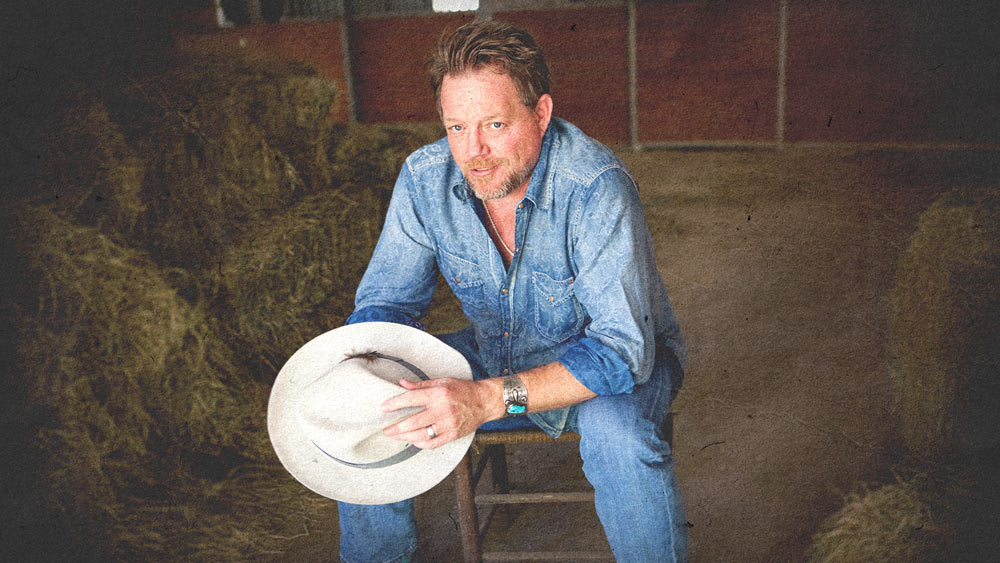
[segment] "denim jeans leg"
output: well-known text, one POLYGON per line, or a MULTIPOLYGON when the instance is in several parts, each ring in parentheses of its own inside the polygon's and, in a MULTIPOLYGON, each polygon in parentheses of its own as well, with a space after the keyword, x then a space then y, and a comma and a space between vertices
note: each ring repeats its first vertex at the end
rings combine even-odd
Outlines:
POLYGON ((648 382, 637 387, 632 394, 600 396, 576 406, 575 430, 581 434, 580 450, 585 474, 595 489, 596 496, 595 505, 608 540, 618 563, 677 563, 686 561, 686 524, 680 493, 669 446, 661 434, 660 427, 675 392, 671 390, 669 371, 682 369, 673 361, 667 366, 658 366, 648 382))
POLYGON ((395 503, 382 505, 361 505, 338 502, 338 511, 340 526, 340 559, 345 563, 386 563, 403 561, 416 552, 418 539, 413 500, 409 499, 395 503))
MULTIPOLYGON (((418 543, 418 531, 414 516, 414 501, 411 499, 384 505, 360 505, 338 502, 338 510, 341 531, 340 542, 340 558, 345 563, 393 562, 400 561, 415 553, 418 543)), ((474 374, 477 380, 485 375, 475 349, 474 336, 471 328, 437 337, 462 353, 472 365, 474 374)))
POLYGON ((474 329, 470 326, 464 329, 450 333, 435 334, 434 336, 443 342, 462 354, 468 362, 473 373, 473 379, 478 380, 483 379, 488 377, 480 356, 475 338, 474 329))

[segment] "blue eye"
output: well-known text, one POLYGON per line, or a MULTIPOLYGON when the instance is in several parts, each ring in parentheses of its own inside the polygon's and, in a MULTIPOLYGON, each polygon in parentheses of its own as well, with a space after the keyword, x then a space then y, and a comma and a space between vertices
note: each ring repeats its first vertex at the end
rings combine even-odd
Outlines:
POLYGON ((453 131, 458 132, 459 132, 463 129, 462 125, 454 125, 449 128, 453 131))
POLYGON ((492 122, 490 125, 491 128, 495 129, 499 129, 503 126, 502 122, 492 122))

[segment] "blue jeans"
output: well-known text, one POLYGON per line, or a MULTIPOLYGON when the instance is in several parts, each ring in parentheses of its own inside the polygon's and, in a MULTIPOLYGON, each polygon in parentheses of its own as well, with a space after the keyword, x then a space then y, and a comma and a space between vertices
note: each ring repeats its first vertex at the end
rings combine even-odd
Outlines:
MULTIPOLYGON (((584 473, 595 489, 595 507, 617 562, 657 563, 686 561, 686 522, 670 449, 660 430, 670 404, 676 394, 669 381, 681 379, 655 369, 648 382, 639 386, 630 394, 599 396, 571 408, 567 429, 581 435, 580 450, 584 473)), ((338 503, 341 533, 340 556, 344 563, 405 562, 417 550, 417 529, 411 499, 387 505, 368 506, 338 503)), ((472 366, 476 380, 485 377, 467 331, 437 336, 464 354, 472 366)), ((534 426, 525 415, 488 422, 480 428, 488 430, 523 428, 534 426)), ((681 370, 680 365, 673 361, 670 369, 681 370)))

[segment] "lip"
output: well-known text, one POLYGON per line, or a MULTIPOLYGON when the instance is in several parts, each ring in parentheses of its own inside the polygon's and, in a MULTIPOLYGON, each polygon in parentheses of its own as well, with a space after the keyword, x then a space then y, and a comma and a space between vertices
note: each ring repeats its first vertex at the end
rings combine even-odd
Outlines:
POLYGON ((470 169, 471 174, 475 176, 486 176, 490 174, 497 169, 497 166, 493 166, 488 168, 476 168, 470 169))
POLYGON ((500 163, 489 163, 489 165, 484 167, 480 166, 469 166, 468 171, 469 175, 479 178, 486 177, 492 174, 492 173, 500 168, 500 163))

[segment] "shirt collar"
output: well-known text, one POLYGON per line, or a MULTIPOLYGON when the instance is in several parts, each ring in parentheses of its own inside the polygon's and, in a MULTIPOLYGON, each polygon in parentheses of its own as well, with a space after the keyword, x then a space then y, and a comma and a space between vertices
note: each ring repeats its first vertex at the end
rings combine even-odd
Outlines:
POLYGON ((550 162, 554 157, 558 145, 555 132, 556 120, 553 116, 544 135, 538 160, 532 173, 528 188, 526 192, 525 199, 532 201, 536 208, 544 210, 549 208, 552 197, 552 179, 554 168, 550 166, 550 162))
MULTIPOLYGON (((549 162, 553 157, 558 144, 554 130, 556 119, 552 118, 543 137, 540 153, 530 179, 528 188, 525 195, 525 199, 529 200, 539 209, 549 209, 552 197, 551 189, 553 169, 550 169, 549 162)), ((475 197, 473 190, 468 185, 458 166, 454 165, 451 180, 453 193, 463 202, 475 197)))

